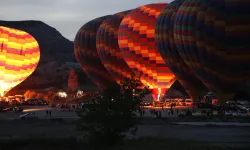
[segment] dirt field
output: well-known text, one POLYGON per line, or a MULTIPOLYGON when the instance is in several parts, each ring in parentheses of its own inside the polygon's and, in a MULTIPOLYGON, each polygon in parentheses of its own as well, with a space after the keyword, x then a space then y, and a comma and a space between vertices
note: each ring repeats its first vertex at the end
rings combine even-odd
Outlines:
MULTIPOLYGON (((175 125, 162 122, 158 120, 153 122, 153 124, 149 121, 145 121, 144 125, 140 125, 136 138, 145 137, 171 138, 187 140, 191 140, 203 142, 207 142, 213 144, 223 145, 230 146, 239 146, 250 147, 250 127, 219 127, 201 126, 175 125)), ((0 139, 17 138, 59 138, 74 137, 78 137, 85 134, 77 130, 76 125, 73 121, 67 121, 53 120, 55 121, 47 120, 38 121, 33 122, 27 121, 5 121, 0 123, 0 139)), ((129 138, 135 138, 130 136, 129 138)))

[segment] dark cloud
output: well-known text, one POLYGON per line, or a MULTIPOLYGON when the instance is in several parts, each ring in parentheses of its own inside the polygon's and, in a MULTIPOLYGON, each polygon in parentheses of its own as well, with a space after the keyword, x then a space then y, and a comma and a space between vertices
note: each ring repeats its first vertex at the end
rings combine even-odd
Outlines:
POLYGON ((88 21, 98 17, 118 12, 135 8, 141 5, 158 2, 169 2, 173 0, 161 0, 163 1, 155 0, 5 0, 1 1, 0 8, 1 12, 4 12, 0 16, 0 20, 40 20, 46 23, 55 28, 63 35, 68 39, 73 40, 76 33, 81 26, 88 21))

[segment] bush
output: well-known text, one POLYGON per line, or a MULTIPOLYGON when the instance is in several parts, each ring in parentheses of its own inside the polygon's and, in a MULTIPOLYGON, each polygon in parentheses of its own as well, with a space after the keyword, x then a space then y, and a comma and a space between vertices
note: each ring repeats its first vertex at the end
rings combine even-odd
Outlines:
POLYGON ((122 83, 120 87, 115 87, 107 89, 98 93, 95 98, 88 102, 83 105, 83 107, 76 113, 80 116, 79 125, 80 129, 86 131, 88 135, 89 143, 92 144, 98 149, 104 146, 112 146, 118 143, 125 138, 127 133, 130 131, 130 133, 135 134, 137 129, 138 119, 136 116, 136 112, 140 110, 140 104, 143 98, 148 92, 147 88, 142 89, 138 88, 143 86, 140 81, 140 76, 136 76, 132 73, 131 79, 127 79, 122 83))

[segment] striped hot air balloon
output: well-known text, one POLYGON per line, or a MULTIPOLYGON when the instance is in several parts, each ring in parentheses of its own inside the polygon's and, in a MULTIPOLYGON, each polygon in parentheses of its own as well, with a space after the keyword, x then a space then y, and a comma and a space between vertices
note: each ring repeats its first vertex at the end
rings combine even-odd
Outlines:
POLYGON ((7 27, 1 26, 0 27, 0 96, 4 96, 9 90, 19 84, 23 81, 30 75, 31 75, 36 68, 40 59, 40 51, 39 46, 37 42, 34 37, 33 37, 29 34, 23 31, 7 27))
POLYGON ((223 101, 233 98, 234 94, 242 88, 244 83, 250 78, 250 16, 250 1, 246 0, 220 1, 222 0, 185 0, 179 9, 176 15, 174 27, 174 36, 178 45, 178 49, 182 57, 190 69, 191 68, 196 73, 201 81, 223 101))
POLYGON ((109 17, 110 16, 102 16, 104 17, 97 18, 91 21, 90 21, 81 27, 76 36, 74 42, 74 52, 77 60, 81 66, 83 70, 87 75, 100 89, 104 89, 115 86, 116 84, 115 80, 112 77, 103 65, 97 53, 96 44, 96 36, 98 29, 103 21, 109 17))
POLYGON ((155 38, 158 49, 161 55, 164 60, 168 65, 170 69, 174 74, 178 80, 185 89, 192 99, 195 100, 200 97, 204 96, 207 91, 208 93, 208 90, 204 85, 196 76, 190 69, 181 57, 179 53, 174 39, 173 28, 175 17, 177 11, 181 5, 185 0, 175 0, 167 5, 165 9, 162 11, 157 20, 157 22, 155 30, 156 33, 155 38))
POLYGON ((98 30, 96 38, 97 38, 96 45, 98 54, 103 64, 110 74, 116 81, 119 85, 126 78, 130 78, 131 72, 132 74, 132 69, 130 68, 129 67, 122 57, 118 43, 118 32, 120 24, 123 18, 129 11, 125 11, 113 15, 109 17, 104 21, 102 23, 98 30))
POLYGON ((141 81, 145 86, 149 86, 150 89, 153 89, 153 93, 154 99, 158 100, 160 93, 165 93, 175 81, 176 79, 174 75, 170 70, 158 51, 155 45, 155 40, 154 38, 155 34, 155 30, 156 20, 162 10, 166 7, 167 3, 157 3, 155 4, 151 4, 142 6, 137 8, 133 10, 124 17, 119 28, 118 37, 119 46, 122 52, 123 57, 126 62, 133 71, 137 74, 142 73, 141 81))

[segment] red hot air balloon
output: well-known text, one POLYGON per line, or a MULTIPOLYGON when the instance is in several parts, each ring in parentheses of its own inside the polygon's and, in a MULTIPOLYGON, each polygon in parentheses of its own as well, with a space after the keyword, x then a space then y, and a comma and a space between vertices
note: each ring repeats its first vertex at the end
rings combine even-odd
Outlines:
POLYGON ((104 21, 102 23, 98 30, 96 43, 97 49, 98 54, 102 62, 105 67, 109 72, 111 76, 115 79, 118 84, 126 78, 130 78, 132 71, 122 57, 118 43, 118 32, 120 24, 123 18, 129 11, 125 11, 113 15, 109 17, 104 21))
POLYGON ((182 58, 179 53, 174 39, 173 28, 175 17, 177 11, 181 5, 185 0, 175 0, 167 5, 167 7, 162 11, 157 20, 157 24, 155 30, 156 33, 155 38, 159 52, 164 60, 168 65, 172 72, 174 73, 178 80, 185 89, 192 99, 195 100, 199 97, 200 97, 204 96, 207 91, 208 93, 208 90, 204 85, 189 68, 182 58))
POLYGON ((174 28, 174 36, 177 43, 179 52, 186 63, 198 76, 205 85, 218 96, 221 101, 225 101, 228 99, 232 99, 235 93, 241 90, 246 81, 250 79, 250 44, 249 46, 250 38, 250 1, 242 0, 227 1, 215 0, 185 0, 176 14, 174 28))
POLYGON ((160 93, 165 93, 175 81, 176 79, 174 75, 165 63, 157 49, 155 45, 155 40, 154 38, 155 34, 155 30, 156 20, 162 10, 166 7, 167 3, 157 3, 155 4, 151 4, 142 6, 137 8, 133 10, 124 17, 119 28, 118 37, 119 46, 122 52, 123 57, 126 62, 133 71, 137 74, 142 73, 141 81, 145 86, 149 86, 150 89, 153 89, 153 93, 154 99, 159 100, 160 93))
POLYGON ((69 72, 68 83, 68 88, 69 90, 74 92, 75 91, 77 90, 78 86, 78 77, 76 73, 75 69, 71 69, 70 74, 69 72))
POLYGON ((116 86, 116 82, 115 81, 110 75, 103 65, 97 53, 96 44, 96 36, 98 29, 103 21, 109 17, 110 16, 105 16, 103 17, 97 18, 91 21, 90 21, 81 27, 76 36, 74 42, 74 50, 76 58, 79 63, 84 71, 93 82, 101 89, 105 89, 111 87, 116 86))

